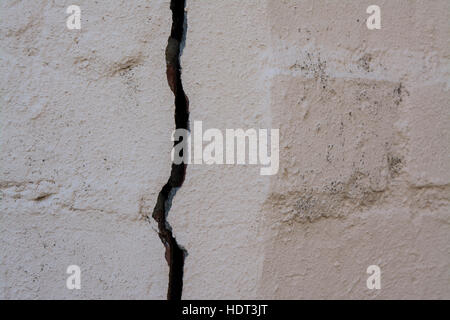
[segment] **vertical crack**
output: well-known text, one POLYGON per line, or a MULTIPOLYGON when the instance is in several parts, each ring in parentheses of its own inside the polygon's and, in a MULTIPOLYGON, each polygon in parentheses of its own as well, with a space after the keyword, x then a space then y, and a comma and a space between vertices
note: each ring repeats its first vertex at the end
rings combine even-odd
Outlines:
MULTIPOLYGON (((158 223, 158 233, 161 240, 165 247, 165 257, 169 267, 169 279, 167 297, 168 300, 180 300, 182 295, 184 261, 187 254, 186 250, 178 244, 173 234, 172 229, 167 220, 168 213, 172 204, 173 197, 184 182, 187 165, 183 163, 178 165, 172 163, 171 173, 167 183, 163 187, 158 196, 157 201, 152 214, 153 219, 158 223)), ((176 129, 189 129, 189 101, 183 89, 181 77, 181 68, 180 59, 187 29, 185 6, 186 0, 171 0, 172 22, 171 32, 166 49, 166 73, 169 86, 175 97, 175 123, 176 129)))

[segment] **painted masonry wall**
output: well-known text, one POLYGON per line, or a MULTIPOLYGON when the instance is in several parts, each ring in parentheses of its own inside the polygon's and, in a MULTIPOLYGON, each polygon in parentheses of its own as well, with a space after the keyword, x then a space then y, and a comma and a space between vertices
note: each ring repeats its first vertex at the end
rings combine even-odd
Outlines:
MULTIPOLYGON (((188 251, 184 268, 183 299, 247 298, 294 299, 450 298, 450 4, 449 0, 345 1, 303 0, 232 0, 222 1, 188 0, 186 41, 181 59, 183 87, 190 100, 190 122, 203 121, 203 129, 276 128, 280 130, 280 169, 275 176, 260 176, 259 165, 189 165, 183 186, 173 199, 168 219, 178 243, 188 251), (382 29, 368 30, 366 8, 374 3, 381 8, 382 29), (381 270, 381 290, 368 290, 366 268, 377 264, 381 270)), ((105 1, 4 1, 0 3, 1 108, 0 113, 0 299, 83 299, 96 298, 165 299, 169 272, 155 222, 150 219, 158 194, 170 175, 171 134, 174 128, 174 99, 166 78, 165 50, 172 22, 169 0, 105 1), (81 30, 67 30, 65 9, 73 3, 81 7, 81 30), (75 264, 81 268, 81 290, 66 289, 66 267, 75 264)))

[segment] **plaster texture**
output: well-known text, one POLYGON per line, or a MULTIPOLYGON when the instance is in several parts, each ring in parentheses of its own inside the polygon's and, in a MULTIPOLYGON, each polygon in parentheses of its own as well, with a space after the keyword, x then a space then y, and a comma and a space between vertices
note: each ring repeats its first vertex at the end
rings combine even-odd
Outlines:
POLYGON ((1 1, 1 149, 0 282, 0 297, 4 299, 103 298, 166 298, 168 268, 164 256, 164 249, 156 232, 144 217, 153 208, 157 195, 170 173, 170 135, 173 129, 173 96, 165 78, 165 47, 171 26, 170 5, 169 1, 125 1, 109 2, 78 1, 82 11, 81 30, 67 30, 65 9, 72 3, 48 1, 1 1), (72 264, 80 266, 82 290, 67 290, 66 285, 66 268, 72 264))
MULTIPOLYGON (((184 266, 183 299, 450 299, 450 2, 446 0, 351 1, 281 0, 215 1, 187 0, 187 33, 181 58, 183 86, 190 104, 190 122, 203 121, 203 129, 280 129, 280 169, 275 176, 260 176, 260 165, 188 165, 184 185, 176 192, 167 218, 178 243, 188 251, 184 266), (374 3, 381 8, 382 30, 368 30, 366 8, 374 3), (381 290, 368 290, 366 267, 377 264, 381 270, 381 290)), ((77 1, 82 11, 82 30, 68 30, 65 25, 67 1, 3 1, 0 5, 0 125, 0 299, 165 299, 169 271, 154 221, 149 220, 159 192, 170 175, 171 134, 174 127, 174 98, 167 83, 165 53, 172 20, 169 1, 77 1), (82 290, 68 290, 65 285, 67 265, 78 264, 82 271, 82 290)))

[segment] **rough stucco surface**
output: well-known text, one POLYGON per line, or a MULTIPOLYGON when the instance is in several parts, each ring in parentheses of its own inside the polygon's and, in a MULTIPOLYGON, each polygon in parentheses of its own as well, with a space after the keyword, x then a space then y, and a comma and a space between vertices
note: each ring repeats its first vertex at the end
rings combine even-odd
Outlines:
POLYGON ((449 84, 449 1, 379 1, 383 16, 383 29, 374 33, 365 28, 365 13, 357 8, 369 6, 367 1, 332 2, 323 7, 314 1, 283 2, 271 1, 269 5, 273 58, 277 73, 272 80, 272 126, 280 128, 280 174, 273 178, 264 208, 267 230, 264 235, 271 235, 265 243, 263 270, 259 293, 264 297, 299 298, 450 298, 450 242, 449 223, 450 178, 449 143, 450 139, 449 84), (379 265, 382 271, 383 290, 367 291, 365 269, 372 264, 379 265), (290 28, 297 20, 302 22, 302 30, 290 28), (338 17, 332 25, 326 21, 330 15, 338 17))
MULTIPOLYGON (((344 298, 379 299, 400 298, 450 298, 450 1, 377 1, 382 13, 382 29, 370 31, 366 26, 366 9, 373 1, 285 1, 273 0, 188 1, 186 42, 181 60, 184 89, 190 100, 190 120, 203 122, 203 129, 280 128, 280 166, 277 176, 261 176, 257 165, 188 165, 185 182, 173 200, 168 219, 179 244, 187 250, 184 272, 183 299, 263 298, 268 299, 344 298), (379 265, 382 272, 382 290, 367 290, 367 266, 379 265)), ((170 1, 77 1, 82 10, 82 29, 78 31, 65 29, 65 8, 72 3, 45 1, 2 1, 0 11, 1 70, 0 241, 0 298, 165 298, 168 268, 157 232, 145 217, 151 214, 157 196, 170 174, 170 138, 173 127, 173 96, 167 84, 164 52, 171 26, 170 1), (67 265, 78 264, 82 270, 82 290, 68 290, 65 286, 67 265)))
POLYGON ((52 1, 2 1, 0 13, 2 75, 1 140, 1 190, 2 194, 0 224, 1 249, 0 264, 2 298, 164 298, 167 285, 167 265, 164 259, 164 249, 156 233, 143 217, 147 203, 154 204, 158 193, 170 173, 170 136, 173 126, 173 96, 166 82, 164 52, 171 23, 169 1, 138 1, 104 2, 82 1, 78 3, 82 10, 82 29, 70 31, 65 27, 67 3, 56 4, 52 1), (68 290, 65 285, 66 267, 73 264, 79 265, 82 271, 82 290, 68 290))

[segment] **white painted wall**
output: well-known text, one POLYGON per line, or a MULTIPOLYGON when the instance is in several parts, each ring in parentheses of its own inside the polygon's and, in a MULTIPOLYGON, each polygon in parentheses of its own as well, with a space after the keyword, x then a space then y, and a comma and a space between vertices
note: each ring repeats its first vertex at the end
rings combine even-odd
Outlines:
MULTIPOLYGON (((257 165, 189 165, 183 187, 176 194, 168 218, 178 242, 187 249, 183 297, 194 299, 252 298, 285 299, 323 298, 328 299, 450 298, 450 132, 449 87, 450 55, 449 2, 445 0, 427 1, 281 1, 277 0, 219 1, 188 0, 186 42, 182 58, 184 88, 190 100, 190 121, 203 121, 203 129, 272 128, 280 129, 280 169, 276 176, 261 176, 257 165), (381 7, 382 30, 368 30, 366 8, 373 3, 381 7), (367 290, 367 266, 378 265, 381 269, 381 290, 367 290)), ((171 135, 173 128, 173 96, 167 84, 164 52, 171 26, 170 1, 78 1, 82 14, 82 29, 67 30, 65 10, 72 2, 34 1, 2 1, 0 12, 1 69, 0 152, 0 299, 54 298, 75 299, 104 298, 165 299, 168 269, 163 248, 154 226, 144 218, 152 212, 158 193, 170 174, 171 135), (67 265, 78 264, 82 271, 82 290, 68 290, 65 285, 67 265)))

